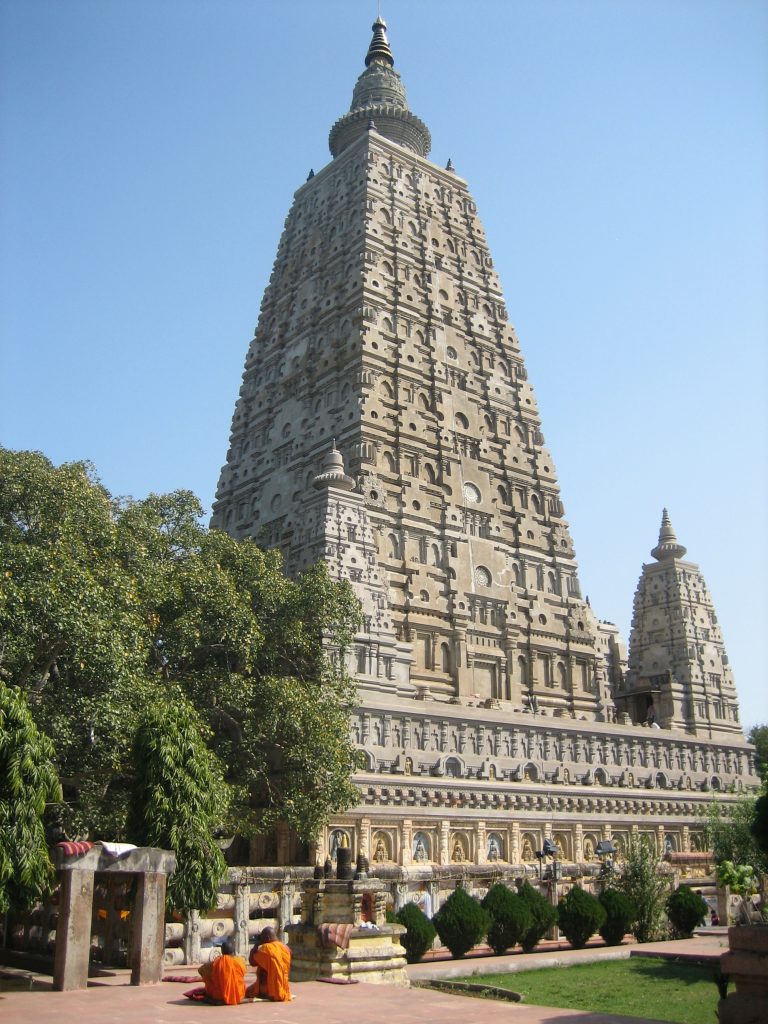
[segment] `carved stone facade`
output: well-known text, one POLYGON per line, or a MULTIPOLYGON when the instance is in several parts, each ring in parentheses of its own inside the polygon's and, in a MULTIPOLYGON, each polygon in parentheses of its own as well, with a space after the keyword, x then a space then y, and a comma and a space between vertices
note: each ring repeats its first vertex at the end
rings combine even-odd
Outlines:
POLYGON ((732 735, 740 738, 737 695, 712 600, 698 565, 683 560, 687 549, 678 543, 668 515, 664 509, 658 545, 652 551, 655 562, 644 566, 635 598, 631 637, 629 669, 616 692, 617 704, 636 721, 650 720, 665 728, 680 729, 698 736, 732 735))
POLYGON ((739 729, 736 698, 699 570, 665 548, 659 565, 646 568, 638 593, 629 675, 617 627, 598 621, 581 595, 575 557, 551 455, 546 448, 534 397, 474 202, 461 177, 426 160, 431 142, 426 126, 411 113, 380 19, 355 90, 351 110, 334 125, 330 139, 333 160, 296 191, 250 348, 211 525, 281 548, 290 574, 324 558, 336 576, 351 580, 363 604, 365 627, 356 642, 351 665, 361 692, 352 729, 367 758, 358 810, 334 822, 322 845, 340 828, 376 862, 525 861, 550 834, 569 857, 581 858, 602 838, 648 829, 663 845, 689 850, 697 809, 713 788, 728 793, 756 783, 752 754, 739 729))

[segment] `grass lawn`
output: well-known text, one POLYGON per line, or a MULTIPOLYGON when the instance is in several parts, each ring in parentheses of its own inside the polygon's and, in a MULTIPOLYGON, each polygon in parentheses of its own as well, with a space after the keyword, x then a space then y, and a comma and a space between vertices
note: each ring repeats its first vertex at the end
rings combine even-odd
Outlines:
POLYGON ((641 1017, 681 1024, 716 1024, 716 1008, 719 996, 713 977, 714 966, 685 964, 659 959, 631 959, 557 968, 538 969, 515 973, 481 975, 470 980, 511 989, 522 994, 524 1003, 641 1017))

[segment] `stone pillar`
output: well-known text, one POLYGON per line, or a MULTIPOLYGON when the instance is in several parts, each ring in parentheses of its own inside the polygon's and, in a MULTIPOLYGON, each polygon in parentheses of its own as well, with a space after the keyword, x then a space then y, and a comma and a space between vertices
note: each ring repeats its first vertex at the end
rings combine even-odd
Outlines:
MULTIPOLYGON (((133 932, 131 946, 131 985, 155 984, 161 981, 165 934, 164 918, 165 914, 166 874, 161 872, 144 872, 137 875, 137 885, 133 916, 133 932)), ((90 928, 88 934, 90 939, 90 928)))
POLYGON ((450 822, 446 820, 442 820, 440 824, 439 843, 439 855, 436 859, 440 865, 448 865, 450 862, 449 837, 450 829, 450 822))
POLYGON ((574 827, 574 859, 576 863, 580 863, 584 860, 583 847, 583 827, 580 823, 576 823, 574 827))
MULTIPOLYGON (((475 826, 475 863, 482 864, 487 862, 486 831, 485 821, 478 821, 475 826)), ((472 859, 470 850, 470 860, 472 859)))
POLYGON ((433 880, 428 883, 428 890, 431 898, 432 908, 432 917, 436 914, 440 907, 440 896, 439 881, 433 880))
POLYGON ((234 929, 233 941, 235 946, 236 955, 243 957, 247 960, 250 947, 249 928, 250 900, 250 885, 246 883, 239 883, 234 886, 234 907, 233 911, 234 929))
POLYGON ((681 848, 682 852, 690 852, 690 829, 688 825, 683 825, 682 830, 681 848))
POLYGON ((406 905, 409 901, 409 888, 407 883, 400 882, 395 884, 394 899, 394 911, 396 913, 406 905))
POLYGON ((768 1018, 768 929, 762 926, 741 926, 728 928, 729 950, 720 957, 721 972, 730 978, 735 985, 735 992, 731 991, 727 997, 718 1003, 718 1018, 721 1024, 763 1024, 768 1018))
POLYGON ((53 984, 54 990, 63 991, 87 988, 94 882, 94 871, 82 870, 62 870, 61 877, 53 984))
POLYGON ((412 863, 412 820, 408 819, 404 819, 401 828, 401 862, 402 866, 410 866, 412 863))
POLYGON ((201 941, 199 912, 196 910, 191 910, 188 914, 185 925, 184 949, 185 963, 190 964, 199 963, 201 958, 201 941))
POLYGON ((284 879, 280 891, 278 909, 278 927, 279 933, 278 937, 281 941, 286 942, 286 927, 292 923, 293 913, 293 909, 296 887, 295 883, 284 879))
POLYGON ((370 848, 371 826, 371 822, 369 818, 361 818, 359 822, 358 843, 359 850, 366 858, 370 858, 370 848))
POLYGON ((520 826, 518 822, 513 822, 511 827, 510 840, 510 849, 508 855, 509 862, 515 864, 519 864, 521 855, 520 846, 520 826))

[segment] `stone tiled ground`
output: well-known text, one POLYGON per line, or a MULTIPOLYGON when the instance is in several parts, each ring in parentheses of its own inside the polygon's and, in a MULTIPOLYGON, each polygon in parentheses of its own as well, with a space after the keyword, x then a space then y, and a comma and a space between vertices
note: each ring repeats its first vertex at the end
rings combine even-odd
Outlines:
MULTIPOLYGON (((57 1024, 82 1024, 87 1021, 102 1024, 202 1024, 225 1015, 227 1021, 254 1020, 284 1024, 349 1024, 353 1021, 375 1024, 465 1024, 482 1020, 483 1024, 621 1024, 637 1024, 639 1019, 478 1000, 419 989, 369 985, 341 986, 313 982, 295 985, 296 999, 290 1004, 250 1003, 235 1007, 211 1007, 192 1003, 181 995, 188 985, 167 983, 140 988, 128 987, 126 974, 94 981, 85 992, 59 993, 39 987, 30 991, 0 991, 0 1022, 11 1024, 39 1024, 45 1020, 57 1024)), ((440 961, 409 967, 411 979, 515 969, 520 970, 615 956, 617 949, 596 948, 579 951, 555 950, 527 955, 472 958, 460 962, 440 961)), ((728 940, 718 935, 708 935, 681 942, 652 944, 642 947, 623 947, 620 954, 719 956, 728 940)))

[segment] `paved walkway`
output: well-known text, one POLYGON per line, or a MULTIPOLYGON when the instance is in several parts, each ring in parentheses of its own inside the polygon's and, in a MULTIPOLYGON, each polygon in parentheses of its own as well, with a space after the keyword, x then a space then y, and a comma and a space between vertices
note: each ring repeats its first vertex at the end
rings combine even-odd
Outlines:
MULTIPOLYGON (((86 991, 66 993, 51 992, 49 978, 45 989, 39 980, 31 991, 0 991, 0 1022, 11 1024, 37 1024, 47 1019, 56 1024, 197 1024, 213 1023, 224 1015, 228 1024, 246 1020, 282 1024, 349 1024, 357 1019, 372 1024, 470 1024, 481 1019, 484 1024, 658 1024, 650 1020, 485 1000, 481 1001, 424 989, 362 984, 347 986, 311 982, 293 985, 296 998, 289 1004, 256 1003, 227 1008, 193 1004, 181 995, 189 985, 166 982, 141 988, 127 985, 127 972, 119 972, 110 977, 93 980, 86 991)), ((536 954, 473 958, 457 963, 444 961, 409 966, 411 979, 445 976, 445 968, 468 967, 470 973, 522 969, 563 964, 637 954, 649 955, 717 957, 728 941, 723 936, 706 936, 672 943, 649 944, 643 947, 595 948, 580 951, 558 950, 536 954)), ((175 974, 194 974, 190 969, 175 969, 175 974)))

